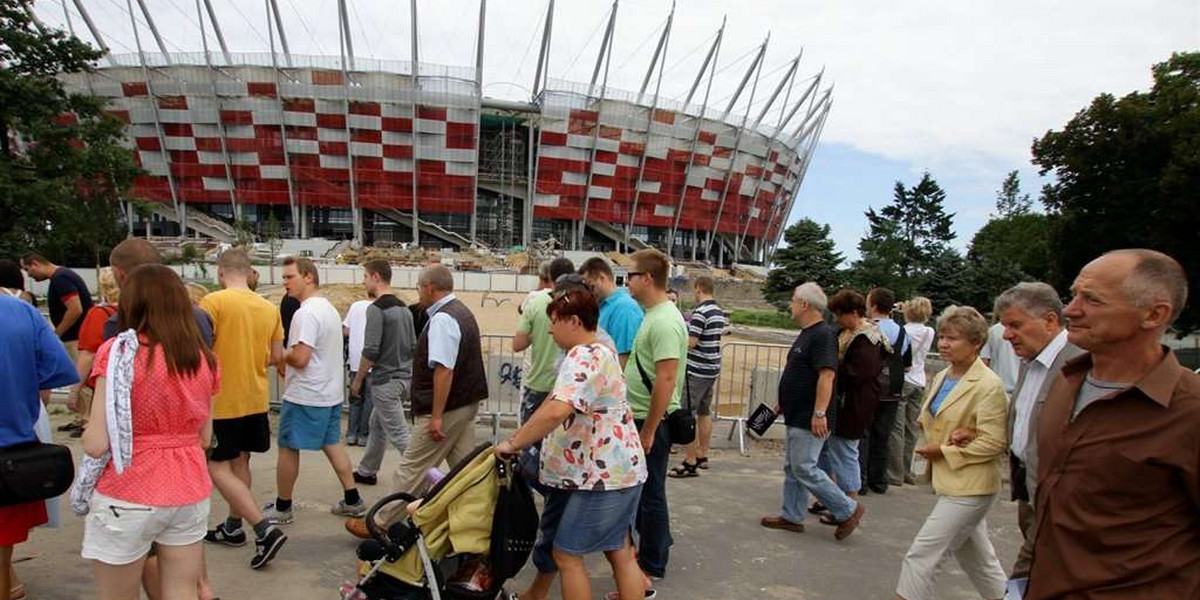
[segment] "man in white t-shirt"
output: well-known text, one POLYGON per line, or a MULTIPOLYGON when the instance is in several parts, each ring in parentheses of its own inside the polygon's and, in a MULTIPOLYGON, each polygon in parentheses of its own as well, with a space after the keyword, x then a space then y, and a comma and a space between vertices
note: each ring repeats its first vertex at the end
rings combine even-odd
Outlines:
MULTIPOLYGON (((347 363, 350 381, 354 381, 361 361, 365 335, 367 308, 375 298, 374 293, 368 292, 369 300, 356 301, 350 306, 342 323, 344 336, 348 338, 347 363)), ((346 445, 366 446, 369 432, 369 422, 373 407, 370 392, 370 378, 366 377, 359 396, 350 395, 349 400, 349 413, 346 434, 346 445)))
POLYGON ((333 305, 319 294, 319 279, 316 267, 310 259, 289 257, 283 261, 283 282, 287 294, 301 302, 301 306, 293 316, 288 337, 288 347, 278 368, 286 372, 278 430, 277 500, 264 508, 264 516, 281 524, 293 522, 292 495, 299 472, 300 450, 322 450, 337 474, 344 491, 344 499, 331 509, 332 514, 343 516, 362 516, 366 509, 353 480, 351 464, 339 433, 344 392, 341 319, 333 305))
POLYGON ((1006 394, 1011 396, 1018 377, 1020 362, 1010 342, 1004 339, 1004 326, 998 322, 989 328, 987 341, 980 353, 980 357, 986 365, 994 371, 1004 383, 1006 394))

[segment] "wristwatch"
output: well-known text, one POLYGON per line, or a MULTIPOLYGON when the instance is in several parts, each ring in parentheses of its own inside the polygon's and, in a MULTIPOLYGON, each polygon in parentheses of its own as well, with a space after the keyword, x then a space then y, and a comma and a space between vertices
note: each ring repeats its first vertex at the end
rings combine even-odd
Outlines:
POLYGON ((815 410, 813 414, 815 416, 813 417, 821 418, 825 418, 826 416, 826 411, 822 410, 815 410))

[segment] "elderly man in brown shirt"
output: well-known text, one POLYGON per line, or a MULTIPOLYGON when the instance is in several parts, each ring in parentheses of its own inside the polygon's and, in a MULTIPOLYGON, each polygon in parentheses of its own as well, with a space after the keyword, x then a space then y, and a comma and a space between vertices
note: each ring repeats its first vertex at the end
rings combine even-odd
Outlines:
POLYGON ((1186 304, 1187 284, 1184 271, 1173 258, 1151 250, 1119 250, 1103 255, 1083 268, 1072 286, 1073 298, 1066 310, 1069 341, 1089 352, 1067 363, 1045 401, 1039 431, 1039 484, 1036 501, 1037 533, 1026 600, 1200 599, 1200 376, 1182 367, 1170 350, 1160 344, 1162 336, 1186 304))

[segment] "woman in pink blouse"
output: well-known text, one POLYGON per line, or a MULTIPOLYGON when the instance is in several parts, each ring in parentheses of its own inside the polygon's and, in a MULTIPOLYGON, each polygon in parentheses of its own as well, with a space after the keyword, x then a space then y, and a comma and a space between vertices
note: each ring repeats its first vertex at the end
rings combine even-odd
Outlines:
POLYGON ((197 583, 203 570, 200 542, 206 533, 211 483, 206 466, 205 449, 211 442, 210 404, 219 384, 217 360, 202 341, 185 287, 174 271, 162 265, 145 265, 131 271, 123 287, 118 320, 120 334, 99 347, 90 377, 96 382, 90 424, 83 436, 83 449, 90 457, 103 458, 111 449, 106 410, 110 385, 114 394, 128 394, 132 434, 132 458, 120 473, 111 459, 95 486, 85 527, 82 556, 94 560, 94 573, 101 600, 136 600, 143 566, 152 543, 157 546, 164 600, 197 598, 197 583))
POLYGON ((647 475, 642 447, 626 397, 623 373, 614 350, 597 341, 598 303, 592 292, 578 288, 557 292, 547 309, 555 342, 567 352, 550 396, 513 436, 495 448, 499 455, 513 455, 543 438, 539 479, 549 490, 541 520, 541 535, 532 555, 539 574, 528 590, 517 596, 522 600, 545 600, 556 571, 562 574, 562 597, 574 600, 591 599, 590 582, 582 559, 587 554, 603 551, 611 564, 621 600, 643 599, 647 584, 636 562, 631 536, 643 482, 647 475))

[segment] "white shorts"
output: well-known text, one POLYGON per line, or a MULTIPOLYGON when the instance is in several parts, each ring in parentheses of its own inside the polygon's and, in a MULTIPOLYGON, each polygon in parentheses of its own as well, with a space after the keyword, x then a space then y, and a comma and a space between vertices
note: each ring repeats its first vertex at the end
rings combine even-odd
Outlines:
POLYGON ((210 507, 210 499, 188 505, 168 507, 155 507, 114 499, 95 491, 90 503, 91 508, 86 520, 81 557, 113 565, 125 565, 144 557, 155 543, 166 546, 186 546, 201 541, 206 533, 210 507))

